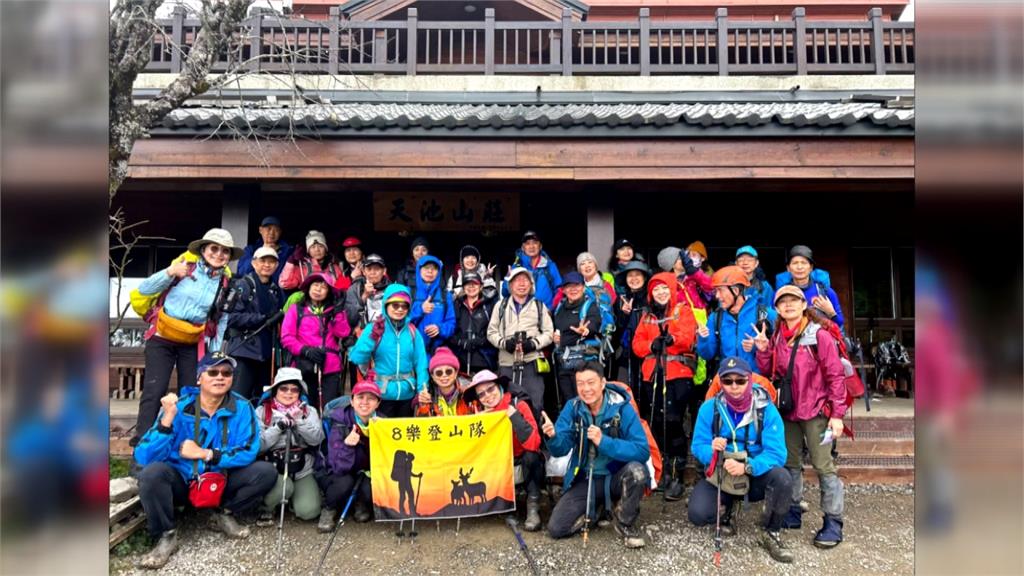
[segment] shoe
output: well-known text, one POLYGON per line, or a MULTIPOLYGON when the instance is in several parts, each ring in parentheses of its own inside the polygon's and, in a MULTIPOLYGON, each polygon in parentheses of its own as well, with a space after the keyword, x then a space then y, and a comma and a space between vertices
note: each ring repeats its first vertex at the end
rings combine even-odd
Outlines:
POLYGON ((372 515, 370 510, 366 504, 358 500, 354 505, 353 514, 354 521, 358 523, 364 523, 369 521, 372 515))
POLYGON ((320 533, 330 533, 334 528, 336 520, 334 510, 329 508, 324 508, 321 512, 318 523, 317 528, 320 533))
POLYGON ((257 527, 268 527, 274 525, 274 514, 272 510, 266 509, 260 509, 256 524, 257 527))
POLYGON ((154 547, 139 560, 137 567, 144 569, 158 569, 164 566, 168 562, 170 557, 178 550, 179 546, 176 531, 172 529, 164 532, 154 547))
POLYGON ((524 525, 524 529, 531 532, 538 531, 541 526, 541 520, 539 514, 539 496, 529 497, 527 501, 527 513, 524 525))
POLYGON ((801 500, 799 506, 802 511, 802 512, 806 512, 810 510, 810 508, 809 503, 805 500, 801 500))
POLYGON ((836 516, 825 515, 823 521, 823 526, 816 534, 814 538, 813 544, 817 547, 825 549, 833 548, 839 544, 843 539, 842 531, 843 527, 843 521, 836 516))
POLYGON ((570 530, 570 534, 574 534, 582 531, 586 523, 586 519, 585 515, 580 515, 574 522, 570 530))
POLYGON ((772 532, 765 530, 760 540, 761 545, 768 551, 770 556, 779 563, 792 563, 795 558, 793 552, 782 543, 780 532, 772 532))
POLYGON ((684 484, 678 478, 672 478, 666 486, 664 499, 673 502, 678 501, 682 499, 685 488, 684 484))
POLYGON ((720 528, 722 536, 730 537, 735 535, 737 531, 732 517, 735 504, 730 504, 725 506, 724 505, 724 510, 720 519, 720 528))
POLYGON ((642 535, 641 531, 635 526, 627 526, 615 520, 614 525, 616 532, 624 537, 624 544, 626 548, 635 549, 644 547, 646 542, 642 535))
POLYGON ((229 512, 215 512, 209 526, 212 530, 224 533, 228 538, 237 539, 243 539, 248 537, 250 533, 249 528, 238 523, 234 516, 229 512))
POLYGON ((783 528, 790 529, 800 529, 802 526, 802 519, 803 509, 798 505, 791 505, 783 521, 783 528))

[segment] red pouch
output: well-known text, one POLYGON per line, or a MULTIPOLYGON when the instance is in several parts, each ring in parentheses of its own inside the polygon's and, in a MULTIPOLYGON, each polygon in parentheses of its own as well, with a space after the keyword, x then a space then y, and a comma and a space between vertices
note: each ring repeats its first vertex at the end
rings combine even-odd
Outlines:
POLYGON ((206 472, 191 480, 189 487, 189 499, 192 505, 196 508, 214 508, 219 506, 226 486, 226 476, 218 472, 206 472))

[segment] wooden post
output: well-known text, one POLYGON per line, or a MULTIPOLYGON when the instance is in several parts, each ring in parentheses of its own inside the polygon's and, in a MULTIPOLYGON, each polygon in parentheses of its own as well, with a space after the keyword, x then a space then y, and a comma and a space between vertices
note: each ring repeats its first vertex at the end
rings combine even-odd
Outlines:
POLYGON ((417 51, 417 47, 418 37, 417 33, 418 21, 418 12, 417 8, 412 7, 407 9, 407 35, 406 74, 409 76, 415 76, 418 56, 417 51))
POLYGON ((882 23, 882 12, 881 8, 876 7, 870 9, 868 14, 872 27, 871 32, 872 36, 871 45, 876 75, 886 75, 886 70, 884 37, 882 23))
POLYGON ((793 40, 794 59, 796 66, 796 73, 799 75, 807 75, 807 69, 806 29, 805 14, 805 7, 798 7, 791 11, 795 26, 793 40))
POLYGON ((495 12, 493 8, 487 8, 485 11, 485 75, 494 75, 495 69, 495 12))
POLYGON ((567 8, 563 8, 561 21, 562 27, 562 76, 573 76, 572 66, 573 64, 572 53, 572 43, 573 39, 572 28, 572 16, 571 9, 567 8))
POLYGON ((373 62, 375 66, 383 65, 387 64, 387 29, 378 29, 374 31, 373 58, 373 62))
POLYGON ((640 28, 640 32, 638 41, 639 45, 640 72, 641 76, 650 76, 650 9, 646 7, 640 9, 639 16, 640 28))
POLYGON ((251 28, 250 33, 250 70, 258 72, 261 66, 262 20, 262 10, 259 8, 254 8, 249 20, 251 28))
POLYGON ((722 7, 716 9, 717 35, 717 39, 716 43, 719 72, 720 76, 728 76, 728 40, 727 19, 728 13, 726 8, 722 7))
POLYGON ((171 40, 172 44, 170 47, 171 57, 170 64, 172 73, 177 73, 181 71, 181 52, 185 46, 184 21, 186 13, 186 8, 182 5, 176 5, 173 9, 172 17, 173 19, 171 40))
POLYGON ((340 36, 340 28, 341 16, 340 7, 334 6, 329 9, 328 29, 330 34, 329 41, 329 51, 328 74, 337 74, 340 68, 339 64, 340 36))

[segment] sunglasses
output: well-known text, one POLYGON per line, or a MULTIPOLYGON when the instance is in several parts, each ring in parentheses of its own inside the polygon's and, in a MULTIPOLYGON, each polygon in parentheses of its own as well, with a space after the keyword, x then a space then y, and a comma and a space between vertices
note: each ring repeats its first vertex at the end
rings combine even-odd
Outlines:
POLYGON ((228 368, 222 369, 211 368, 204 371, 208 376, 213 377, 222 376, 226 378, 229 378, 233 376, 233 369, 228 368))
POLYGON ((398 310, 406 310, 410 308, 410 304, 403 302, 392 302, 387 304, 388 306, 398 310))
POLYGON ((214 244, 209 244, 209 251, 213 254, 221 254, 230 255, 232 251, 230 248, 225 247, 214 244))
POLYGON ((433 375, 438 377, 445 376, 450 376, 455 374, 455 370, 450 368, 444 369, 438 369, 433 371, 433 375))
POLYGON ((283 386, 279 386, 278 390, 282 392, 289 393, 298 393, 301 389, 297 386, 287 386, 281 385, 283 386))
POLYGON ((482 387, 482 386, 477 388, 477 394, 478 398, 490 395, 494 391, 498 390, 498 386, 482 387))
POLYGON ((745 385, 749 380, 745 378, 722 378, 721 382, 723 386, 728 386, 745 385))

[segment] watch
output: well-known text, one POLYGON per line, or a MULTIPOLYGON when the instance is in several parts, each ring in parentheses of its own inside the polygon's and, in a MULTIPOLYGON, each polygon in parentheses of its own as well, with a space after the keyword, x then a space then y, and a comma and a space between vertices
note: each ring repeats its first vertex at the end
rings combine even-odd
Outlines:
POLYGON ((752 466, 748 461, 745 465, 744 469, 744 473, 747 475, 753 475, 753 471, 752 466))

